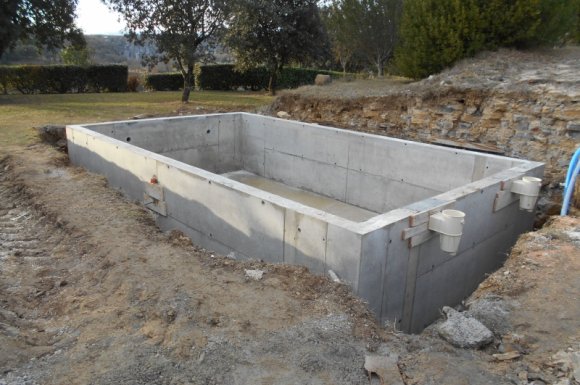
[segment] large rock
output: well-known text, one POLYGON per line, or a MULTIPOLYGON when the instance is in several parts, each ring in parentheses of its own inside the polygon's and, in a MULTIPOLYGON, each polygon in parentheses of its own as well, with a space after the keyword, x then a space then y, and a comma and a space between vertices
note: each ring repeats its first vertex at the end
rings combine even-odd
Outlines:
POLYGON ((287 119, 291 117, 289 113, 285 111, 278 111, 276 115, 278 116, 276 117, 283 119, 287 119))
POLYGON ((469 318, 449 307, 444 307, 443 310, 448 319, 438 326, 438 332, 441 337, 456 347, 470 349, 481 348, 492 342, 494 338, 493 333, 479 321, 473 318, 469 318))
POLYGON ((364 368, 369 376, 369 379, 374 373, 378 376, 381 384, 386 385, 404 385, 398 365, 399 355, 393 352, 384 352, 383 354, 367 355, 365 358, 364 368))
POLYGON ((317 74, 315 80, 315 85, 320 86, 326 85, 331 83, 332 81, 331 75, 317 74))
POLYGON ((509 320, 509 315, 513 306, 502 298, 495 296, 487 296, 478 299, 469 304, 469 310, 465 312, 467 316, 476 319, 493 332, 495 335, 500 336, 509 333, 511 329, 511 324, 509 320))

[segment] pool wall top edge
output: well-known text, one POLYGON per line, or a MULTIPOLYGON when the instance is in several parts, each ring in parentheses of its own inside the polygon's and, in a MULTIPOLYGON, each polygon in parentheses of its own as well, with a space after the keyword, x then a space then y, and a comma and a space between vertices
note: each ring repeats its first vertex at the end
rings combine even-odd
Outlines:
MULTIPOLYGON (((109 127, 119 130, 126 126, 135 128, 152 123, 164 124, 168 121, 183 122, 190 120, 209 120, 227 117, 237 118, 252 117, 270 122, 287 124, 289 121, 272 117, 240 112, 233 113, 198 115, 98 123, 69 126, 90 136, 99 137, 103 140, 128 149, 132 149, 147 156, 192 174, 257 197, 279 205, 292 208, 305 215, 310 215, 346 228, 362 235, 385 226, 413 213, 424 211, 440 206, 445 202, 452 202, 471 192, 492 186, 502 181, 515 179, 524 175, 538 176, 537 169, 543 167, 541 163, 489 154, 476 154, 487 159, 499 159, 511 162, 512 167, 500 171, 494 174, 458 187, 445 191, 377 213, 377 215, 365 221, 357 222, 343 218, 313 207, 308 206, 236 181, 192 164, 188 164, 112 137, 104 133, 109 127)), ((339 132, 343 135, 371 140, 378 140, 421 148, 434 149, 451 154, 457 154, 474 155, 472 151, 454 149, 376 135, 350 131, 314 124, 290 121, 294 125, 301 127, 307 127, 334 133, 339 132)))

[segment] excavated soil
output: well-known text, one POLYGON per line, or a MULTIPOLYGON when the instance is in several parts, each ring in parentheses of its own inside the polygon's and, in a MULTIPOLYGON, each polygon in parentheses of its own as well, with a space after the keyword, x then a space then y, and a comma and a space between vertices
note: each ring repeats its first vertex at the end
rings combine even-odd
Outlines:
POLYGON ((324 383, 347 384, 365 383, 366 377, 362 367, 366 346, 376 345, 379 340, 377 326, 363 304, 343 286, 309 274, 304 268, 265 265, 257 262, 238 263, 195 247, 178 232, 166 235, 158 231, 149 215, 138 205, 126 201, 117 193, 107 188, 103 178, 66 165, 65 156, 39 144, 5 158, 0 165, 0 305, 0 384, 145 384, 324 383), (261 268, 266 272, 261 282, 246 279, 244 269, 261 268))
MULTIPOLYGON (((383 384, 455 384, 580 385, 580 219, 576 216, 551 218, 541 230, 521 236, 503 268, 494 273, 457 309, 481 321, 495 333, 494 342, 480 350, 457 349, 439 337, 436 323, 419 335, 403 335, 389 325, 378 325, 364 303, 351 294, 348 287, 311 274, 304 268, 230 259, 192 245, 188 238, 177 232, 161 233, 148 212, 108 187, 104 178, 69 165, 66 155, 43 143, 23 148, 0 149, 0 385, 97 384, 380 384, 378 377, 369 377, 363 366, 368 355, 379 356, 383 384), (263 269, 263 279, 256 281, 246 277, 245 269, 263 269)), ((292 94, 281 98, 272 108, 285 109, 294 117, 362 130, 429 140, 442 135, 469 143, 490 144, 508 152, 528 151, 548 160, 553 183, 559 180, 569 149, 578 145, 577 72, 568 71, 578 65, 555 56, 554 63, 525 54, 516 60, 522 67, 506 65, 512 58, 499 53, 488 67, 472 60, 411 88, 412 94, 397 96, 408 85, 398 82, 394 93, 369 92, 377 98, 357 99, 348 95, 339 103, 332 97, 292 94), (457 100, 432 91, 454 86, 475 97, 457 100), (530 95, 528 86, 532 86, 533 102, 511 97, 520 92, 530 95), (489 79, 489 85, 471 87, 477 77, 489 79), (549 72, 561 77, 559 82, 543 75, 549 72), (425 89, 418 99, 414 93, 417 86, 425 89), (461 125, 470 118, 474 126, 461 125)))
POLYGON ((366 384, 370 381, 363 367, 366 354, 399 356, 386 384, 524 384, 519 377, 544 378, 546 384, 572 374, 554 362, 552 356, 558 352, 580 352, 580 318, 578 300, 580 293, 580 221, 576 218, 557 219, 542 230, 522 237, 504 268, 487 279, 468 302, 492 294, 511 303, 507 329, 485 350, 458 350, 437 336, 436 325, 417 336, 402 335, 388 326, 378 326, 362 302, 350 294, 347 287, 308 273, 304 268, 249 261, 239 262, 196 247, 180 233, 163 234, 156 228, 148 213, 107 186, 103 178, 68 165, 66 156, 43 144, 12 152, 0 162, 0 384, 307 384, 366 384), (497 361, 492 355, 503 351, 514 344, 520 355, 508 361, 497 361), (258 282, 245 277, 245 269, 264 269, 264 278, 258 282))

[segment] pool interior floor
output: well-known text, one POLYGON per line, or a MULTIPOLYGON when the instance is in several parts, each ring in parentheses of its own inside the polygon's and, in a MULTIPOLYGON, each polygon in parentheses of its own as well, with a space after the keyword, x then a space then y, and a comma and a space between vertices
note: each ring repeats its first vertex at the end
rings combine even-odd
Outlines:
POLYGON ((297 188, 289 186, 279 182, 253 174, 244 170, 240 170, 222 174, 222 175, 233 180, 294 201, 355 222, 363 222, 379 214, 341 201, 297 188))

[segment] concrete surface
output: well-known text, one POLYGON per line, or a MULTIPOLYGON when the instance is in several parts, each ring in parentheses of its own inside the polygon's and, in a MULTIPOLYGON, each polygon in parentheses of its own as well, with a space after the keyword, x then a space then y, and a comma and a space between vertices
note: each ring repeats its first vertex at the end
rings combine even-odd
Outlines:
POLYGON ((243 170, 233 172, 222 174, 222 175, 239 182, 303 204, 307 206, 315 208, 355 222, 360 222, 365 221, 379 214, 374 212, 327 197, 297 188, 259 176, 243 170))
POLYGON ((106 176, 110 184, 132 198, 145 201, 144 193, 152 176, 157 176, 164 200, 153 203, 164 208, 153 213, 162 229, 178 228, 189 235, 195 243, 224 254, 234 253, 236 257, 305 265, 315 273, 324 274, 330 268, 359 295, 365 299, 378 318, 408 332, 420 331, 438 316, 442 306, 454 305, 467 296, 488 273, 500 265, 519 234, 532 228, 533 214, 518 210, 517 198, 500 208, 493 208, 496 197, 505 193, 506 186, 525 175, 543 176, 543 164, 440 147, 244 113, 221 114, 67 126, 70 161, 106 176), (456 256, 441 252, 438 238, 423 225, 429 216, 443 208, 454 208, 467 213, 463 238, 456 256))

